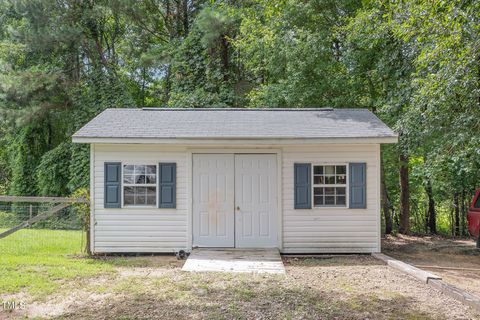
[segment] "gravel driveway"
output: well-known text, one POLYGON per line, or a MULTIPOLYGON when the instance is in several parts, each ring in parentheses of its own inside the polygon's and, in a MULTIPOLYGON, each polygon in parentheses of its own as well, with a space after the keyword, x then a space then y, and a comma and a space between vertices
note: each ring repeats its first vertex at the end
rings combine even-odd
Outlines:
POLYGON ((444 295, 430 287, 408 276, 389 268, 370 256, 353 255, 313 259, 284 258, 287 276, 240 274, 205 273, 187 273, 180 270, 182 262, 178 262, 171 257, 142 257, 141 266, 119 267, 118 272, 105 278, 96 278, 87 283, 65 284, 65 290, 43 301, 31 301, 27 309, 7 316, 23 316, 77 319, 270 319, 480 319, 480 315, 473 310, 444 295))

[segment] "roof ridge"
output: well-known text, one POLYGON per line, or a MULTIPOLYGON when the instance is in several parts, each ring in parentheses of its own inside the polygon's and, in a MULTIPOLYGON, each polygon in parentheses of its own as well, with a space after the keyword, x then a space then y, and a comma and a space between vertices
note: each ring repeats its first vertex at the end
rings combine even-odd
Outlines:
POLYGON ((308 108, 177 108, 155 107, 149 107, 137 108, 133 107, 123 108, 106 108, 105 111, 117 110, 134 111, 367 111, 372 112, 367 108, 336 108, 330 107, 308 108))
POLYGON ((334 111, 335 109, 330 107, 314 108, 177 108, 149 107, 145 107, 140 110, 147 111, 334 111))
POLYGON ((309 108, 176 108, 154 107, 144 107, 142 108, 108 108, 105 110, 111 111, 115 110, 136 111, 283 111, 287 112, 292 111, 367 111, 371 111, 367 108, 333 108, 329 107, 309 108))

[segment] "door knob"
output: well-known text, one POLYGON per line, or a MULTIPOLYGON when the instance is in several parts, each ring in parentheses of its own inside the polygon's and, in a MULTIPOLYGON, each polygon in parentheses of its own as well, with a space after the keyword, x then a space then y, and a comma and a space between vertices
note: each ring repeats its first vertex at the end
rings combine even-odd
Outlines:
POLYGON ((240 210, 240 207, 238 205, 236 209, 239 210, 240 210))

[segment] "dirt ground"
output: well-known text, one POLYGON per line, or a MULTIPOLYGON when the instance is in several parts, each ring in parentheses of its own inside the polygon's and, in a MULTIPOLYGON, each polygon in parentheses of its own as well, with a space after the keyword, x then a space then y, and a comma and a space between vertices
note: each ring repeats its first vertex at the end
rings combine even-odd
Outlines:
POLYGON ((446 239, 439 237, 419 237, 398 235, 397 237, 389 236, 382 242, 382 252, 393 257, 421 268, 442 277, 444 281, 463 289, 480 297, 480 250, 476 249, 474 241, 464 239, 458 240, 446 239))
POLYGON ((10 298, 27 300, 26 308, 12 313, 0 313, 0 318, 21 318, 25 317, 67 319, 480 319, 480 314, 420 282, 388 267, 370 256, 361 255, 302 259, 284 258, 287 276, 269 275, 203 273, 189 273, 179 270, 183 262, 169 256, 143 257, 141 263, 131 263, 117 268, 117 272, 77 283, 65 283, 58 292, 41 300, 32 301, 26 296, 19 295, 10 298))

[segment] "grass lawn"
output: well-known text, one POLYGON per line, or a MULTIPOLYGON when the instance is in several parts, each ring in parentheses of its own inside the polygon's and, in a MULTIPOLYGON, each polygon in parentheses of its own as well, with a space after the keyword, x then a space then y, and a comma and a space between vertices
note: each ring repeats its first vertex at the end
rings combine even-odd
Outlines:
POLYGON ((81 232, 75 231, 23 230, 0 241, 0 301, 26 301, 26 308, 22 310, 6 311, 0 309, 0 319, 8 318, 103 319, 411 319, 478 319, 480 315, 471 309, 416 280, 393 270, 370 256, 357 255, 307 259, 283 258, 288 275, 237 274, 215 273, 190 273, 181 271, 182 262, 171 256, 156 256, 87 258, 81 254, 82 240, 81 232))
POLYGON ((45 296, 55 291, 63 284, 71 280, 79 280, 101 274, 115 271, 111 264, 98 260, 84 258, 82 254, 82 231, 47 230, 25 229, 17 232, 0 240, 0 269, 2 273, 0 280, 0 290, 1 294, 17 293, 21 291, 25 291, 34 296, 45 296))

